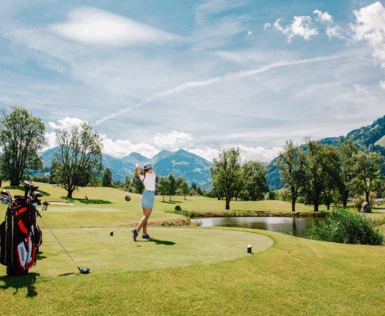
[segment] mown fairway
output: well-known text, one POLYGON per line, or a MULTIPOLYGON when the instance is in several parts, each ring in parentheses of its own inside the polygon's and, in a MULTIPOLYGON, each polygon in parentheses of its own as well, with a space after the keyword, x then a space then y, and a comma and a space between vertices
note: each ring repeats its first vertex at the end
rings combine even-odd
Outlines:
MULTIPOLYGON (((81 276, 47 229, 42 232, 44 240, 36 267, 31 268, 28 278, 9 278, 5 276, 5 266, 0 266, 0 315, 40 314, 63 315, 94 314, 137 314, 160 315, 206 314, 210 315, 285 314, 335 314, 341 315, 364 314, 370 315, 383 313, 385 298, 385 247, 346 245, 313 241, 272 232, 243 229, 166 228, 152 227, 148 231, 156 237, 156 241, 139 241, 135 243, 131 240, 129 227, 140 218, 139 196, 134 196, 130 203, 124 202, 124 192, 113 189, 96 188, 86 188, 76 192, 75 197, 110 201, 110 204, 85 204, 75 200, 75 206, 53 206, 42 214, 66 247, 82 267, 91 267, 91 274, 81 276), (252 244, 254 253, 250 255, 246 253, 247 244, 252 244), (73 276, 59 276, 73 271, 73 276), (108 236, 114 228, 114 237, 108 236)), ((153 222, 177 221, 185 218, 164 211, 175 205, 161 203, 159 196, 153 215, 153 222)), ((290 212, 290 203, 270 201, 243 203, 246 207, 290 212)), ((223 201, 200 198, 190 198, 185 204, 194 209, 196 204, 203 211, 205 203, 211 207, 224 205, 223 201)), ((50 193, 46 200, 53 201, 62 200, 64 193, 62 189, 42 184, 42 190, 50 193)), ((2 206, 1 218, 6 206, 2 206)))

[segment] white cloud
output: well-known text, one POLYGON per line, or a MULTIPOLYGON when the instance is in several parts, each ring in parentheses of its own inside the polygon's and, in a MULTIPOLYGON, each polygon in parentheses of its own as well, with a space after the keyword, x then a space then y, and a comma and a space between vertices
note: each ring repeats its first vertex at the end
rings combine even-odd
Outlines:
MULTIPOLYGON (((165 149, 173 151, 186 147, 190 147, 193 143, 193 138, 191 134, 174 131, 168 134, 158 133, 148 142, 142 142, 134 143, 129 140, 120 140, 122 139, 113 140, 109 138, 105 134, 101 134, 103 146, 103 152, 111 156, 119 158, 129 155, 132 152, 138 152, 145 156, 150 158, 157 154, 161 149, 165 149)), ((67 117, 66 118, 59 120, 58 123, 53 122, 49 122, 48 125, 51 129, 67 129, 87 121, 78 118, 67 117)), ((46 134, 47 142, 47 147, 43 149, 53 148, 57 146, 55 131, 46 134)))
POLYGON ((156 134, 154 138, 153 137, 153 142, 156 147, 160 149, 175 150, 185 147, 189 147, 192 145, 193 141, 191 134, 189 134, 182 132, 173 131, 172 133, 166 134, 160 133, 156 134))
POLYGON ((207 147, 205 148, 200 148, 188 149, 188 151, 197 155, 204 158, 209 161, 212 162, 214 158, 217 158, 220 152, 220 150, 212 148, 207 147))
POLYGON ((373 57, 381 62, 381 66, 385 69, 385 9, 380 2, 376 2, 358 10, 354 10, 353 12, 356 17, 356 22, 351 25, 352 30, 354 35, 354 39, 358 41, 367 41, 373 49, 373 57))
POLYGON ((360 84, 354 84, 353 86, 356 91, 356 92, 366 94, 368 94, 367 88, 364 86, 360 84))
POLYGON ((332 16, 327 12, 323 12, 319 10, 314 10, 313 12, 316 16, 316 21, 319 21, 323 23, 334 23, 332 16))
POLYGON ((53 129, 65 129, 70 128, 73 126, 79 125, 85 122, 87 122, 83 120, 78 118, 70 117, 65 117, 65 118, 58 121, 58 124, 53 122, 49 122, 48 125, 53 129))
POLYGON ((261 146, 255 147, 249 147, 242 145, 237 146, 239 147, 241 154, 241 158, 246 161, 250 161, 251 160, 256 161, 260 161, 269 162, 278 156, 279 152, 281 152, 283 148, 277 147, 269 148, 259 147, 261 146))
POLYGON ((385 81, 381 81, 380 79, 379 84, 382 90, 383 88, 385 91, 385 81))
POLYGON ((283 149, 279 147, 267 148, 259 146, 255 147, 251 147, 242 145, 228 145, 221 147, 221 149, 215 149, 207 147, 205 148, 201 148, 189 149, 188 151, 193 153, 204 158, 209 161, 213 161, 213 159, 218 157, 222 149, 236 148, 237 146, 240 150, 241 160, 244 161, 258 161, 269 162, 278 156, 279 152, 283 149))
POLYGON ((326 32, 326 33, 329 38, 333 38, 334 37, 339 39, 343 39, 346 37, 343 34, 343 30, 340 26, 336 25, 335 26, 331 26, 327 27, 326 32))
POLYGON ((102 135, 103 145, 103 152, 113 157, 120 158, 124 157, 128 155, 132 152, 138 152, 146 157, 150 158, 157 154, 160 151, 156 147, 150 144, 142 142, 135 144, 128 140, 115 140, 109 139, 106 135, 102 135))
POLYGON ((290 26, 282 27, 280 24, 281 19, 277 19, 274 24, 274 28, 282 33, 286 35, 288 44, 290 43, 293 37, 297 35, 303 38, 308 41, 313 36, 318 35, 318 31, 316 28, 312 28, 312 20, 310 16, 294 16, 292 24, 290 26))
POLYGON ((268 22, 264 24, 264 30, 265 30, 271 26, 271 23, 268 22))
POLYGON ((250 38, 252 35, 253 34, 252 31, 248 31, 247 34, 246 39, 250 38))
POLYGON ((83 7, 73 10, 68 13, 68 20, 63 23, 58 23, 51 26, 50 30, 66 38, 79 42, 91 44, 114 45, 133 45, 143 43, 158 43, 167 41, 171 41, 179 39, 179 37, 152 27, 113 13, 89 7, 83 7))

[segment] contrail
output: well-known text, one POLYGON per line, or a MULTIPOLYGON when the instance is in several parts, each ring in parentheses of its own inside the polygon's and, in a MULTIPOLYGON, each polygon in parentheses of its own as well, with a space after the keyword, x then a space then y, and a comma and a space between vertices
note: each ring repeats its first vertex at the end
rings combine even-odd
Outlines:
POLYGON ((262 73, 278 68, 302 64, 313 63, 346 57, 348 55, 333 55, 335 56, 319 57, 315 58, 305 59, 290 61, 281 61, 268 64, 259 68, 243 71, 225 74, 226 75, 214 77, 206 80, 198 81, 191 81, 178 85, 173 88, 157 92, 153 94, 146 99, 134 105, 104 117, 94 123, 98 125, 103 122, 130 111, 133 109, 138 108, 153 101, 154 99, 174 94, 187 90, 195 88, 207 86, 226 80, 235 80, 256 75, 262 73))

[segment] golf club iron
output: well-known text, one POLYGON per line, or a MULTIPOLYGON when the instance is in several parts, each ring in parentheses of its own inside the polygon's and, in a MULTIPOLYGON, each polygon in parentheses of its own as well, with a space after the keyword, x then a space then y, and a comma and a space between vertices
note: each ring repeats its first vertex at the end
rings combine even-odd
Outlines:
POLYGON ((73 258, 72 257, 68 252, 60 241, 47 224, 39 212, 39 217, 41 218, 45 225, 50 231, 57 241, 61 246, 66 253, 67 254, 78 269, 81 274, 87 274, 90 272, 90 268, 80 268, 73 258))

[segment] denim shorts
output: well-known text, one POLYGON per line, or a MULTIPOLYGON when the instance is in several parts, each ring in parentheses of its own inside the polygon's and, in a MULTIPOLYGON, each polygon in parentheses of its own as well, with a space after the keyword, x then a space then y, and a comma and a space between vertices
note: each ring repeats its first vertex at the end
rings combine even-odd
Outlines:
POLYGON ((147 190, 143 191, 141 199, 141 207, 144 208, 152 209, 153 208, 154 200, 155 193, 154 192, 146 191, 147 190))

